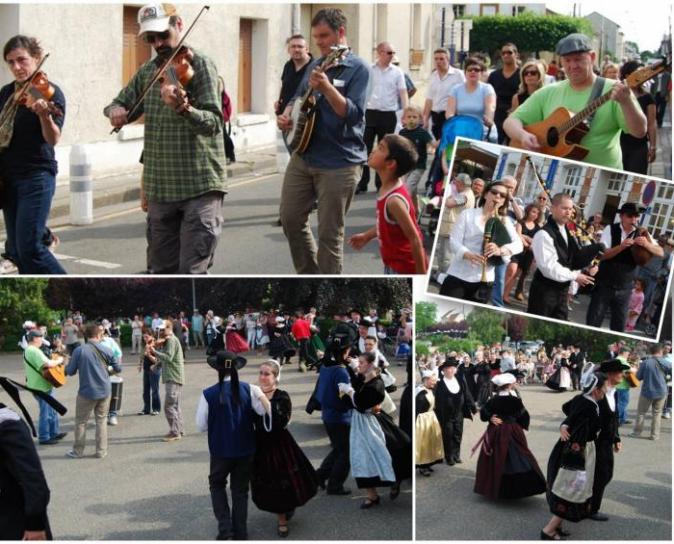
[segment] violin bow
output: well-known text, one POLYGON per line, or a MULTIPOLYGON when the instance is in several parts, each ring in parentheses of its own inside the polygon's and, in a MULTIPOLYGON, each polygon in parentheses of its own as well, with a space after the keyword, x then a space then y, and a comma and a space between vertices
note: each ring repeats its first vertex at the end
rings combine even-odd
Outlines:
MULTIPOLYGON (((204 5, 189 27, 183 35, 169 57, 165 60, 164 64, 160 67, 127 113, 127 119, 131 118, 133 113, 137 110, 140 105, 153 86, 162 76, 180 50, 184 42, 194 27, 198 20, 205 11, 210 9, 210 6, 204 5)), ((116 127, 109 133, 112 134, 117 133, 122 129, 116 127)))

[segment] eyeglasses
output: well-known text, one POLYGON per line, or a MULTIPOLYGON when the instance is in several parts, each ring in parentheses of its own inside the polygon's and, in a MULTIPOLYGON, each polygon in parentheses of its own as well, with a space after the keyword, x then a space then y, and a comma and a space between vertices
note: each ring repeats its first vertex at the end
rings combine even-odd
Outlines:
POLYGON ((391 56, 395 54, 395 51, 384 51, 383 53, 387 55, 391 56))
POLYGON ((493 195, 504 199, 507 198, 507 193, 505 193, 498 191, 494 189, 491 189, 489 192, 493 195))
POLYGON ((543 201, 547 201, 547 197, 539 197, 536 199, 543 201))
POLYGON ((468 73, 472 73, 470 72, 476 73, 474 72, 479 72, 483 71, 479 68, 477 67, 473 67, 471 68, 467 68, 465 71, 468 73))
POLYGON ((146 43, 151 44, 158 40, 165 41, 169 39, 171 35, 169 30, 161 32, 148 32, 144 35, 144 39, 146 43))
POLYGON ((514 53, 514 51, 506 50, 505 51, 501 51, 501 54, 504 55, 513 55, 514 53))
POLYGON ((538 71, 532 70, 528 70, 522 73, 525 76, 538 76, 540 75, 538 71))

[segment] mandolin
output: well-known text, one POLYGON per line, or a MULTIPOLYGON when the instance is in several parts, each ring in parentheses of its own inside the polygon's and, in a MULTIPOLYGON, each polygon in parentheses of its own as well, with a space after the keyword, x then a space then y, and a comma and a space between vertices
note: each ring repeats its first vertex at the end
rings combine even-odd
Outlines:
MULTIPOLYGON (((304 94, 294 101, 290 116, 292 123, 291 127, 288 131, 283 133, 283 137, 286 144, 291 153, 296 152, 300 154, 305 152, 311 140, 317 117, 318 111, 316 98, 313 93, 314 89, 309 86, 304 94)), ((332 51, 317 68, 319 71, 323 72, 330 68, 334 63, 338 61, 348 52, 349 48, 343 44, 331 47, 332 51)))
MULTIPOLYGON (((587 148, 580 145, 581 140, 589 132, 590 128, 586 121, 595 111, 609 100, 612 90, 609 91, 591 102, 582 110, 576 114, 563 107, 557 108, 543 121, 524 126, 526 131, 536 136, 541 148, 535 151, 545 154, 576 160, 583 160, 589 152, 587 148)), ((671 58, 667 57, 652 65, 640 68, 628 76, 623 83, 631 88, 635 88, 666 70, 670 68, 671 58)), ((524 148, 519 140, 511 140, 510 146, 518 148, 524 148)))

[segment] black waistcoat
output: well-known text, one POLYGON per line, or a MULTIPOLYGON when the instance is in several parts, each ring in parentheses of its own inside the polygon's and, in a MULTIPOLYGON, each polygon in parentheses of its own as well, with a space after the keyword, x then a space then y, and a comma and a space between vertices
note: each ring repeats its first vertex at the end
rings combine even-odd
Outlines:
MULTIPOLYGON (((601 284, 610 286, 617 289, 631 287, 634 280, 637 265, 630 250, 628 249, 622 251, 612 258, 605 260, 600 263, 599 271, 596 277, 596 282, 601 284)), ((621 245, 621 227, 620 223, 614 223, 611 227, 611 247, 615 247, 621 245)))

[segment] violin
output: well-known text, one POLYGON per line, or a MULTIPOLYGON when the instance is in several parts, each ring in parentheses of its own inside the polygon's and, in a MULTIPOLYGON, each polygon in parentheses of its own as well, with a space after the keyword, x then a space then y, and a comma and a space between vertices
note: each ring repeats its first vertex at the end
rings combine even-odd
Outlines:
POLYGON ((41 99, 47 102, 49 113, 57 117, 63 116, 63 112, 55 103, 51 101, 55 93, 55 89, 50 83, 45 73, 41 71, 37 71, 31 77, 26 88, 16 92, 16 101, 21 105, 29 107, 36 102, 41 99))
POLYGON ((194 57, 193 53, 187 46, 181 46, 180 48, 169 62, 168 66, 164 70, 160 75, 158 81, 163 89, 170 84, 175 87, 175 95, 178 100, 182 100, 183 104, 189 103, 188 97, 184 90, 194 76, 194 70, 191 63, 194 57))

